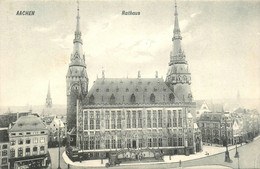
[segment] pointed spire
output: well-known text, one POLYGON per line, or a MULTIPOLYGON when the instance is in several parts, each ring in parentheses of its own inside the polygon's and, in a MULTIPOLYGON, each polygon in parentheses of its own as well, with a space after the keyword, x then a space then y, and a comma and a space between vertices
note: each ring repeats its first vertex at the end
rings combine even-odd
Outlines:
POLYGON ((52 106, 52 101, 50 91, 50 82, 49 80, 48 86, 48 90, 46 100, 46 106, 47 108, 51 108, 52 106))
POLYGON ((76 16, 77 21, 76 26, 75 37, 73 43, 77 43, 77 42, 82 44, 81 34, 80 29, 80 24, 79 19, 80 21, 79 10, 79 1, 77 1, 77 18, 76 16))
POLYGON ((174 32, 174 36, 172 40, 173 41, 176 39, 180 39, 181 41, 182 38, 180 32, 179 24, 178 19, 177 5, 176 0, 175 1, 175 13, 174 14, 175 18, 174 29, 173 34, 174 32))
POLYGON ((105 72, 102 66, 102 77, 104 80, 105 76, 105 72))

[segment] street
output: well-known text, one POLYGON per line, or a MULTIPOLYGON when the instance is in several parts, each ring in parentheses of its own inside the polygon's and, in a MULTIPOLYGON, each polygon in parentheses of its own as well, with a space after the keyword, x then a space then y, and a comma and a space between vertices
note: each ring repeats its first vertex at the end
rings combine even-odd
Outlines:
MULTIPOLYGON (((60 148, 49 148, 48 150, 50 154, 51 158, 52 169, 57 169, 58 167, 58 153, 59 155, 58 149, 60 148)), ((62 153, 65 151, 65 147, 61 147, 60 150, 61 154, 60 152, 60 165, 61 169, 67 169, 67 165, 64 161, 62 157, 62 153)))
MULTIPOLYGON (((230 157, 233 162, 231 163, 224 162, 225 156, 225 152, 218 154, 198 159, 191 160, 187 161, 182 161, 182 167, 185 168, 189 168, 193 166, 197 166, 197 168, 202 168, 200 167, 205 166, 207 169, 207 166, 211 166, 215 168, 214 166, 219 166, 216 168, 224 168, 228 167, 233 168, 238 168, 238 158, 234 158, 236 150, 235 148, 228 152, 230 153, 230 157)), ((260 168, 260 153, 259 149, 260 145, 260 139, 258 139, 241 147, 240 148, 240 144, 238 148, 239 156, 239 163, 240 169, 256 168, 260 168)), ((116 168, 122 168, 127 169, 134 168, 132 169, 140 168, 155 169, 159 168, 163 169, 174 168, 178 168, 180 163, 176 162, 174 163, 170 163, 148 164, 143 164, 145 165, 135 164, 123 165, 115 167, 116 168)), ((52 168, 54 169, 58 167, 58 148, 54 148, 56 149, 51 149, 49 150, 51 155, 52 161, 52 168)), ((67 166, 62 158, 61 159, 61 168, 67 168, 67 166)), ((84 168, 88 168, 87 166, 85 167, 75 167, 71 166, 72 169, 77 168, 83 169, 84 168)), ((61 148, 61 152, 63 152, 65 148, 61 148)), ((104 167, 97 167, 100 168, 106 168, 104 167)))

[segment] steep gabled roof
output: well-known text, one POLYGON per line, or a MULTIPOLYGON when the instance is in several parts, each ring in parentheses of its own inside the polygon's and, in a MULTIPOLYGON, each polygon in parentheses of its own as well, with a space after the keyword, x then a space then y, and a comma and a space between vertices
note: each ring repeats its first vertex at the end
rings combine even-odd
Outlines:
POLYGON ((165 83, 162 78, 98 78, 94 83, 87 96, 87 104, 138 104, 149 103, 153 104, 164 103, 173 103, 173 99, 170 99, 170 97, 175 97, 175 102, 179 102, 178 101, 174 94, 168 87, 165 83), (154 101, 151 100, 154 95, 154 101))
POLYGON ((29 116, 23 116, 18 119, 14 125, 10 130, 10 132, 29 131, 34 131, 45 130, 47 129, 45 125, 40 118, 32 115, 27 115, 29 116))

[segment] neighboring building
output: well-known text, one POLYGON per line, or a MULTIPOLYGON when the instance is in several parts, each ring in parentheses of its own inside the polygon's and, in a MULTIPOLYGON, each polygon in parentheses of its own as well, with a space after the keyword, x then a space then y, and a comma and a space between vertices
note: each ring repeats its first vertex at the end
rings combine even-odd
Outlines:
POLYGON ((48 125, 47 126, 47 127, 49 131, 49 140, 52 141, 59 141, 59 137, 58 139, 59 135, 58 135, 60 132, 60 141, 64 141, 63 140, 65 137, 65 127, 61 119, 54 117, 54 118, 50 124, 48 125))
POLYGON ((206 113, 212 112, 212 110, 210 110, 208 105, 205 100, 201 101, 196 101, 196 117, 197 119, 200 118, 201 114, 206 113))
POLYGON ((30 115, 26 116, 23 116, 18 119, 15 123, 9 130, 10 152, 10 168, 29 167, 27 166, 34 167, 38 167, 47 166, 48 138, 48 131, 46 127, 39 117, 33 116, 34 115, 30 115))
POLYGON ((73 129, 70 133, 70 140, 76 135, 76 146, 80 151, 85 159, 91 159, 108 157, 112 153, 117 152, 117 157, 122 158, 154 157, 156 153, 167 154, 192 154, 196 151, 195 132, 194 128, 196 103, 194 102, 190 88, 191 82, 191 76, 185 54, 181 47, 181 37, 178 19, 177 7, 175 4, 175 18, 173 42, 173 48, 170 57, 170 61, 166 81, 158 77, 157 72, 155 78, 141 78, 140 71, 137 78, 106 78, 103 70, 102 77, 97 79, 88 93, 88 80, 86 70, 85 57, 82 51, 82 46, 81 33, 79 29, 79 10, 78 8, 77 24, 74 42, 74 48, 67 76, 67 85, 68 113, 67 111, 68 130, 73 129), (129 152, 134 152, 131 157, 129 152), (74 125, 78 127, 73 130, 74 125))
POLYGON ((9 141, 8 132, 8 128, 0 128, 0 169, 9 169, 9 162, 8 164, 9 156, 9 141))
POLYGON ((213 144, 220 144, 225 145, 226 143, 226 135, 227 133, 228 143, 229 144, 233 144, 233 126, 232 120, 229 115, 225 115, 224 113, 203 113, 198 121, 198 125, 202 135, 202 140, 204 143, 213 144))

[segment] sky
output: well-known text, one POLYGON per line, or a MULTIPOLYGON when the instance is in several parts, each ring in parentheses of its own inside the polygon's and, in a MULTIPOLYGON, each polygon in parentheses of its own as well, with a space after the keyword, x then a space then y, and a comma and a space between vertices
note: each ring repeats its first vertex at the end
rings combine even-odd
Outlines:
MULTIPOLYGON (((241 98, 249 98, 260 99, 260 1, 194 1, 177 1, 181 34, 183 38, 182 47, 185 52, 192 78, 192 91, 195 100, 206 99, 213 99, 236 98, 238 90, 241 98)), ((48 80, 50 82, 53 104, 66 104, 66 75, 68 68, 69 60, 73 47, 74 32, 76 27, 76 1, 9 1, 5 0, 0 2, 0 106, 44 105, 47 94, 48 80), (15 13, 25 10, 35 11, 35 16, 19 16, 15 13)), ((97 76, 101 77, 102 66, 106 77, 119 78, 135 78, 139 69, 142 77, 155 77, 155 71, 159 71, 159 77, 165 78, 172 48, 172 43, 174 19, 174 1, 158 1, 154 0, 148 1, 126 1, 114 0, 112 1, 80 1, 80 24, 83 42, 83 50, 86 56, 87 70, 91 87, 97 76), (140 12, 139 16, 129 16, 121 15, 123 10, 127 11, 140 12)))

